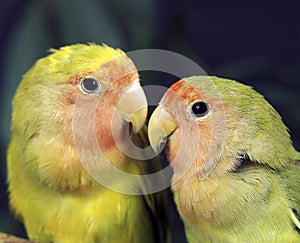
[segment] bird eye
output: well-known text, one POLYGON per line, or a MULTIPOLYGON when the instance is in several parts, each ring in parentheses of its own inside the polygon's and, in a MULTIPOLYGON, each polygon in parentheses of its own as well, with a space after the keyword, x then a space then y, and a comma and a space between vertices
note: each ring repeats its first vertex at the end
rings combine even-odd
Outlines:
POLYGON ((93 94, 98 93, 98 92, 100 89, 100 83, 95 79, 90 77, 86 77, 88 78, 85 78, 81 81, 81 85, 82 91, 86 92, 84 93, 93 94))
POLYGON ((209 105, 206 103, 202 101, 197 101, 193 103, 188 107, 188 114, 189 118, 194 119, 200 118, 206 116, 209 112, 209 105))

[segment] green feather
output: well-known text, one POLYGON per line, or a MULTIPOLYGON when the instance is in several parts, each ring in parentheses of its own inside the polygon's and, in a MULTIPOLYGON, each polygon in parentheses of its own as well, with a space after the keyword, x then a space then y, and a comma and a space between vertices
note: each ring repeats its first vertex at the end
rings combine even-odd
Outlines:
MULTIPOLYGON (((280 116, 264 97, 250 87, 231 80, 206 76, 194 76, 179 81, 170 87, 171 92, 167 92, 162 99, 159 106, 150 119, 149 129, 160 124, 162 128, 171 127, 176 130, 168 131, 168 140, 167 153, 170 158, 181 158, 177 151, 179 147, 182 153, 189 150, 182 161, 171 161, 174 168, 174 180, 172 186, 177 207, 184 222, 188 242, 300 242, 299 218, 300 212, 300 154, 293 148, 289 133, 280 116), (199 118, 191 118, 191 108, 195 101, 206 102, 209 108, 209 112, 199 118), (197 155, 188 169, 181 178, 177 175, 182 173, 180 163, 185 164, 190 155, 197 155), (186 121, 185 126, 179 125, 175 127, 167 124, 175 124, 174 119, 180 116, 181 121, 186 121), (183 137, 189 136, 192 144, 182 144, 178 134, 183 137), (199 151, 192 151, 195 143, 199 143, 199 151), (210 135, 213 131, 217 135, 213 141, 210 135), (163 112, 165 118, 161 120, 159 114, 163 112), (212 153, 205 152, 210 150, 209 145, 213 148, 212 153), (183 150, 179 146, 185 146, 183 150)), ((163 139, 150 133, 150 141, 163 141, 163 139)))

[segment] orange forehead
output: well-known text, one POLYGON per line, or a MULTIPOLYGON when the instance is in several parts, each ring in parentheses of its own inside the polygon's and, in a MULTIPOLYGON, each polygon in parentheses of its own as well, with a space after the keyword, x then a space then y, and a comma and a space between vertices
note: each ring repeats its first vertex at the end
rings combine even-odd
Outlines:
POLYGON ((201 89, 195 87, 186 82, 182 79, 171 86, 168 92, 176 94, 176 96, 178 96, 184 100, 186 101, 184 102, 190 103, 196 100, 201 100, 205 97, 204 96, 201 91, 201 89))

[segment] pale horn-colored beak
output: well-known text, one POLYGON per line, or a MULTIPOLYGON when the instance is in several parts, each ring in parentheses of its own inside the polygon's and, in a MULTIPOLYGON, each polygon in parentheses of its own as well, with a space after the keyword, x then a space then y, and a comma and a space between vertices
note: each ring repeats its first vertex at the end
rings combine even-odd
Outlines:
POLYGON ((151 146, 156 153, 160 153, 163 149, 167 142, 168 137, 171 133, 175 131, 178 126, 177 120, 176 119, 172 114, 167 111, 160 105, 154 110, 154 111, 151 116, 148 127, 148 133, 149 139, 151 146))
POLYGON ((144 92, 139 82, 134 82, 132 86, 123 93, 117 105, 117 109, 120 111, 122 116, 124 120, 131 123, 132 125, 132 134, 137 134, 141 129, 144 125, 147 117, 148 107, 148 105, 146 97, 144 92))

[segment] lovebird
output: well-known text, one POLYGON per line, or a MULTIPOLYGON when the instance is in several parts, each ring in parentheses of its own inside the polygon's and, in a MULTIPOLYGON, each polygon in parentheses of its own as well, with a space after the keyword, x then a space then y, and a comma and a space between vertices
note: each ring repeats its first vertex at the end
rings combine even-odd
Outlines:
POLYGON ((51 50, 49 55, 38 60, 24 76, 14 96, 11 129, 11 136, 7 156, 8 184, 10 206, 16 217, 24 223, 29 238, 42 243, 47 242, 167 242, 168 232, 166 192, 149 193, 146 183, 140 175, 152 173, 160 170, 160 160, 156 157, 152 158, 141 152, 143 148, 148 146, 147 131, 144 126, 147 114, 147 101, 143 90, 140 85, 138 72, 134 64, 122 50, 92 43, 90 44, 75 44, 51 50), (128 150, 134 145, 140 149, 133 157, 128 150), (126 175, 135 175, 134 180, 128 179, 126 175))
POLYGON ((217 77, 203 76, 193 76, 180 80, 172 85, 164 95, 151 116, 148 127, 151 146, 158 152, 163 151, 174 171, 171 186, 177 208, 184 224, 186 236, 189 242, 300 242, 300 153, 293 148, 288 131, 280 116, 270 104, 257 92, 253 88, 234 81, 217 77))

